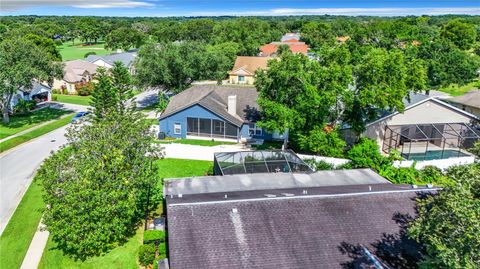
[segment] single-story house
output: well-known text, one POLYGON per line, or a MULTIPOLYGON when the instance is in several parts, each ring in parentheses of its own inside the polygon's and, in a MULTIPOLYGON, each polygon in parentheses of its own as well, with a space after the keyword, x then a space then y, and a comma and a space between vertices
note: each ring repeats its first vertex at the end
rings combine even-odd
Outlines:
POLYGON ((268 173, 165 179, 164 192, 168 238, 167 242, 169 269, 201 268, 205 269, 244 268, 282 269, 389 268, 414 268, 421 257, 420 246, 406 235, 405 225, 416 216, 416 197, 438 193, 439 188, 393 184, 369 169, 321 171, 311 173, 268 173))
POLYGON ((46 102, 47 101, 51 101, 51 89, 48 85, 41 83, 35 81, 35 82, 32 83, 32 87, 27 89, 18 89, 16 93, 14 94, 10 103, 10 109, 12 109, 17 105, 20 100, 24 100, 28 101, 32 100, 38 103, 46 102))
POLYGON ((268 57, 273 57, 277 55, 277 51, 279 46, 283 45, 287 45, 292 53, 300 53, 306 55, 308 51, 309 47, 304 42, 289 40, 285 42, 272 42, 268 44, 261 46, 259 56, 268 57))
POLYGON ((128 68, 131 74, 134 74, 134 61, 137 56, 137 50, 131 50, 129 51, 120 53, 116 53, 105 55, 89 55, 85 60, 89 62, 93 63, 97 65, 108 69, 113 67, 114 63, 118 61, 122 63, 124 66, 128 68))
POLYGON ((54 79, 53 89, 60 89, 65 88, 69 93, 73 94, 76 92, 75 85, 79 83, 90 82, 94 77, 96 73, 98 66, 90 62, 83 60, 71 60, 73 61, 68 61, 64 63, 64 75, 62 80, 54 79))
MULTIPOLYGON (((434 97, 419 93, 417 94, 410 94, 410 97, 404 100, 405 109, 403 113, 395 112, 385 112, 379 116, 379 118, 367 124, 363 136, 376 140, 383 153, 387 154, 396 149, 405 159, 412 160, 421 160, 444 159, 455 157, 470 156, 464 149, 471 147, 480 138, 480 134, 477 128, 478 118, 474 115, 460 109, 434 97)), ((352 141, 351 131, 347 129, 343 131, 346 136, 347 141, 352 141)))
POLYGON ((480 90, 472 90, 461 96, 454 97, 449 99, 446 99, 446 101, 457 107, 461 109, 477 116, 478 117, 480 117, 480 90))
POLYGON ((255 80, 255 72, 260 69, 266 69, 268 65, 268 61, 274 58, 266 57, 244 56, 237 56, 234 66, 229 74, 229 84, 242 84, 253 85, 255 80))
POLYGON ((268 132, 256 125, 259 115, 259 107, 256 101, 258 97, 258 93, 254 87, 236 86, 202 85, 196 85, 172 97, 167 107, 160 117, 160 132, 165 134, 167 137, 180 138, 211 139, 237 141, 243 141, 251 139, 278 140, 283 139, 283 134, 273 133, 268 132))

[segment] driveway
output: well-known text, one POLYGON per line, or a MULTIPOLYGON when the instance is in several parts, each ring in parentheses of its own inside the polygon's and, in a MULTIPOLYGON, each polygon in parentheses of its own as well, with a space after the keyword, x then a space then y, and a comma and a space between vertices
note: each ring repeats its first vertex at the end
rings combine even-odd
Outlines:
POLYGON ((5 227, 22 198, 26 190, 31 182, 36 171, 45 158, 49 156, 51 152, 56 150, 62 145, 66 143, 66 139, 64 135, 68 125, 16 147, 11 150, 4 152, 0 154, 0 231, 1 235, 5 227))

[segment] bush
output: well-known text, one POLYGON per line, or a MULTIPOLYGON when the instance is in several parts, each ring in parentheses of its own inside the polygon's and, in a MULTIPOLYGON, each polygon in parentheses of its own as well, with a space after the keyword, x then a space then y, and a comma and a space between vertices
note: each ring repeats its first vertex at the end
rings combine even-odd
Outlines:
POLYGON ((305 159, 304 162, 312 168, 317 171, 322 170, 331 170, 335 169, 335 166, 332 164, 322 160, 318 161, 312 158, 313 159, 305 159))
POLYGON ((56 95, 52 95, 52 101, 58 101, 58 96, 56 95))
POLYGON ((146 230, 144 233, 144 241, 143 239, 144 244, 150 244, 148 243, 158 242, 158 243, 166 241, 165 240, 165 233, 164 231, 156 230, 146 230))
POLYGON ((161 243, 160 245, 159 243, 158 249, 159 255, 162 256, 166 254, 166 243, 161 243))
POLYGON ((143 266, 148 266, 152 264, 154 262, 156 253, 155 246, 151 244, 144 244, 139 247, 138 256, 139 263, 143 266))
POLYGON ((83 83, 79 83, 75 84, 75 89, 78 95, 82 96, 86 96, 90 95, 93 91, 93 84, 90 82, 85 82, 83 83))
POLYGON ((327 127, 323 128, 317 127, 309 132, 308 135, 299 135, 297 143, 301 150, 303 150, 324 156, 331 157, 344 157, 344 148, 346 147, 346 143, 340 136, 337 129, 332 129, 327 127))
POLYGON ((350 164, 352 168, 371 168, 378 172, 385 166, 390 166, 391 162, 390 159, 382 155, 380 152, 378 144, 374 140, 366 138, 361 138, 358 143, 349 150, 347 154, 348 158, 351 160, 351 164, 350 164))
POLYGON ((395 184, 417 184, 418 181, 420 177, 420 171, 416 170, 414 166, 408 167, 403 167, 397 168, 390 165, 391 166, 385 166, 380 170, 379 174, 387 179, 391 182, 395 184))
POLYGON ((62 90, 60 89, 52 89, 52 94, 62 94, 62 90))
POLYGON ((28 100, 20 99, 14 108, 14 112, 18 114, 26 114, 30 112, 36 106, 36 102, 32 100, 26 101, 28 100))
POLYGON ((84 58, 86 58, 91 55, 96 55, 96 52, 90 51, 92 52, 87 52, 84 56, 84 58))
POLYGON ((438 167, 432 166, 425 166, 425 167, 421 169, 420 174, 422 181, 422 182, 431 183, 438 181, 443 175, 442 171, 438 167))

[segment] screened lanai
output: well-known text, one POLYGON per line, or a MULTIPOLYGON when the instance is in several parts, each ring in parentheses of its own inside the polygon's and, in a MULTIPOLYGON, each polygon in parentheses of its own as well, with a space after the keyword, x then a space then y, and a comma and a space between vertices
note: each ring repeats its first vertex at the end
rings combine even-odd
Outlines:
POLYGON ((251 151, 215 153, 214 160, 214 169, 215 175, 228 175, 254 173, 277 173, 284 172, 282 173, 297 172, 313 172, 313 170, 306 164, 291 150, 273 150, 269 151, 251 151))
POLYGON ((397 150, 404 159, 411 160, 424 160, 445 159, 455 157, 471 156, 465 149, 472 147, 474 143, 480 139, 480 134, 474 127, 464 123, 445 123, 443 124, 415 124, 409 125, 387 126, 383 142, 383 151, 388 154, 393 150, 397 150))

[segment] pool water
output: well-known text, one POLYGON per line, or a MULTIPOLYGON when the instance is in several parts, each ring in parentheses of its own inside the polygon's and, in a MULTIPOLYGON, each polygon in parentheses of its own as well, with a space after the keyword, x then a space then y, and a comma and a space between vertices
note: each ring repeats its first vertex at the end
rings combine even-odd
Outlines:
POLYGON ((410 160, 418 160, 416 161, 427 160, 447 159, 449 158, 471 156, 457 150, 444 150, 443 153, 443 158, 441 149, 436 151, 428 151, 424 153, 418 153, 402 154, 405 159, 410 160))

